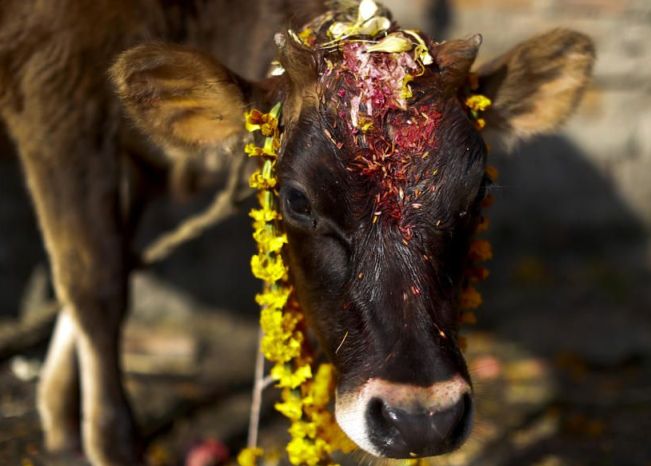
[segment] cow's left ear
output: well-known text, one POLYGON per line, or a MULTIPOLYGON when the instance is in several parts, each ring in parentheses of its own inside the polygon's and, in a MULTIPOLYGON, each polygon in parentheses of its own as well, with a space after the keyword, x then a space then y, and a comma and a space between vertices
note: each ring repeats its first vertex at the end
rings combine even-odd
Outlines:
POLYGON ((182 46, 152 43, 138 46, 121 54, 110 70, 110 75, 125 109, 136 125, 156 143, 171 154, 199 152, 203 150, 219 150, 234 143, 238 136, 244 132, 243 115, 246 104, 257 90, 254 86, 237 76, 213 58, 200 52, 182 46))
POLYGON ((484 115, 488 130, 508 142, 525 139, 533 135, 548 132, 557 128, 574 110, 590 79, 595 56, 594 45, 590 38, 583 34, 570 30, 556 29, 523 42, 504 55, 480 67, 477 71, 479 83, 478 92, 487 96, 494 102, 484 115))

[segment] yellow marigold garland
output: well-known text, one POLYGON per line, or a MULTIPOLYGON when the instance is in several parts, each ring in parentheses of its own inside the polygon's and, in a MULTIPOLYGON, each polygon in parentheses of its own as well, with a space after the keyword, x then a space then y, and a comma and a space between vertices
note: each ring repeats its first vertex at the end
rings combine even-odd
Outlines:
MULTIPOLYGON (((465 279, 459 300, 461 312, 460 320, 462 324, 471 325, 475 324, 477 320, 474 310, 480 306, 483 302, 481 294, 475 287, 478 282, 487 278, 489 274, 488 269, 479 264, 492 259, 492 245, 486 240, 476 238, 471 242, 465 279)), ((478 130, 482 130, 485 126, 485 121, 481 114, 493 104, 489 98, 481 94, 471 93, 465 100, 465 104, 478 130)), ((487 231, 489 224, 488 219, 482 216, 475 230, 475 236, 487 231)), ((492 182, 496 181, 498 174, 497 169, 493 166, 487 166, 485 170, 486 177, 492 182)), ((492 197, 489 193, 482 202, 482 209, 489 207, 492 203, 492 197)), ((470 82, 471 92, 478 87, 476 75, 470 75, 470 82)), ((461 339, 461 345, 465 347, 465 340, 461 339)))
MULTIPOLYGON (((275 188, 277 184, 275 168, 281 138, 279 120, 281 105, 277 103, 268 114, 253 109, 245 114, 246 129, 251 132, 259 131, 265 138, 264 145, 247 144, 244 151, 250 156, 261 158, 261 167, 250 176, 249 185, 258 191, 259 208, 251 210, 254 231, 253 236, 257 244, 257 252, 251 259, 252 273, 263 282, 263 291, 255 297, 261 308, 260 323, 263 333, 261 349, 266 359, 272 364, 271 376, 281 390, 281 402, 276 404, 275 408, 291 421, 289 431, 291 439, 286 448, 290 463, 294 465, 332 465, 331 452, 338 450, 348 452, 356 447, 340 430, 328 409, 334 382, 333 367, 322 363, 313 374, 313 359, 306 349, 304 336, 301 327, 303 317, 299 307, 292 297, 292 288, 288 280, 288 270, 282 256, 282 249, 287 240, 278 223, 281 217, 277 209, 275 188)), ((255 466, 265 453, 260 447, 243 449, 238 456, 239 466, 255 466)))

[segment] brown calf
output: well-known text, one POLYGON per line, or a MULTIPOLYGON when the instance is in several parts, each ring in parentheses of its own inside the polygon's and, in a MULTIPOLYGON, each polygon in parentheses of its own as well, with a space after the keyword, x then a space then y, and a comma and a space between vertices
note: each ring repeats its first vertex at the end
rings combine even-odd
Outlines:
MULTIPOLYGON (((309 18, 317 11, 314 3, 299 0, 239 1, 235 9, 230 1, 154 0, 4 0, 0 6, 0 114, 18 150, 50 260, 57 297, 63 306, 40 383, 38 401, 48 448, 55 451, 79 445, 80 429, 77 387, 80 382, 83 447, 93 465, 137 465, 136 434, 123 389, 118 354, 120 329, 126 310, 132 234, 129 206, 135 201, 122 188, 128 178, 126 159, 132 158, 170 165, 184 161, 158 153, 131 130, 131 124, 124 124, 118 102, 106 72, 120 52, 143 41, 156 39, 191 44, 212 54, 241 74, 252 79, 261 77, 273 56, 272 33, 285 27, 290 17, 309 18)), ((216 156, 205 149, 204 156, 216 156)))
MULTIPOLYGON (((290 239, 287 252, 299 300, 338 374, 336 415, 341 426, 360 447, 376 455, 394 457, 430 456, 458 447, 470 430, 471 383, 456 341, 458 293, 469 242, 485 187, 485 147, 459 100, 481 41, 477 38, 428 45, 434 62, 413 84, 409 105, 390 105, 368 134, 356 131, 359 116, 376 118, 370 106, 352 104, 364 95, 356 78, 364 51, 352 47, 326 51, 297 43, 290 35, 280 39, 280 59, 287 72, 281 77, 256 82, 272 56, 268 46, 274 31, 283 31, 291 15, 298 26, 311 16, 298 14, 291 2, 253 3, 234 12, 224 2, 70 0, 47 3, 7 0, 0 9, 0 110, 21 155, 51 260, 58 297, 64 306, 44 371, 38 400, 49 448, 66 448, 78 441, 75 392, 77 377, 75 354, 79 357, 85 450, 94 465, 131 465, 137 458, 131 419, 122 387, 118 359, 119 334, 128 290, 130 222, 126 222, 120 190, 121 155, 138 156, 149 148, 120 123, 118 106, 106 84, 105 71, 118 52, 145 39, 184 40, 205 51, 158 44, 139 46, 122 54, 110 72, 128 113, 174 164, 200 160, 242 146, 242 110, 283 100, 285 135, 279 163, 279 192, 284 224, 290 239), (386 179, 358 163, 371 160, 382 141, 391 141, 410 168, 399 178, 386 179), (405 125, 429 125, 425 136, 406 137, 405 125)), ((507 138, 523 138, 553 129, 571 113, 589 77, 594 55, 590 40, 580 34, 560 29, 529 40, 479 70, 479 91, 493 98, 494 105, 486 115, 487 125, 507 138)), ((319 5, 296 2, 316 14, 319 5)))

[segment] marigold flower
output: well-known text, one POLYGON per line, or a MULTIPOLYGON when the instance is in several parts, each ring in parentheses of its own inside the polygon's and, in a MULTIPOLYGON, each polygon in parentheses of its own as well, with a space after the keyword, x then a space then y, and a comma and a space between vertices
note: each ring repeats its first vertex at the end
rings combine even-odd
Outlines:
POLYGON ((287 270, 281 257, 274 257, 266 256, 254 255, 251 259, 251 268, 254 276, 266 282, 273 283, 286 277, 287 270))
POLYGON ((327 407, 329 401, 334 379, 334 367, 330 364, 321 364, 317 370, 312 383, 310 393, 313 405, 322 408, 327 407))
POLYGON ((461 292, 459 305, 461 309, 466 310, 471 309, 475 309, 480 306, 482 302, 482 298, 480 293, 473 287, 467 287, 461 292))
POLYGON ((316 40, 316 37, 313 30, 309 27, 304 29, 298 34, 298 38, 300 39, 302 43, 308 46, 313 46, 316 40))
POLYGON ((475 231, 477 233, 481 233, 486 232, 489 228, 490 224, 490 220, 486 217, 482 216, 479 223, 478 224, 475 231))
POLYGON ((253 237, 256 241, 262 250, 268 253, 277 253, 282 249, 283 245, 287 243, 287 238, 286 234, 276 234, 273 230, 266 228, 262 228, 257 230, 253 233, 253 237))
POLYGON ((292 423, 290 427, 289 432, 292 438, 304 438, 306 437, 314 439, 317 433, 317 425, 313 422, 296 421, 292 423))
POLYGON ((476 283, 483 280, 487 279, 491 272, 485 267, 479 266, 473 266, 467 268, 465 272, 466 277, 468 277, 471 283, 476 283))
POLYGON ((257 294, 255 298, 256 303, 262 307, 276 309, 280 310, 283 309, 288 299, 291 292, 291 289, 287 287, 280 287, 273 290, 266 291, 262 293, 257 294))
POLYGON ((237 461, 240 466, 257 466, 257 459, 263 457, 263 450, 260 448, 245 448, 240 451, 237 457, 237 461))
POLYGON ((405 466, 426 466, 427 464, 426 460, 422 459, 406 459, 404 463, 405 466))
POLYGON ((481 239, 477 239, 472 242, 470 246, 469 256, 471 261, 486 261, 492 259, 492 248, 489 242, 481 239))
POLYGON ((329 454, 332 450, 328 444, 321 438, 312 439, 304 438, 294 438, 288 443, 287 448, 288 456, 291 464, 296 465, 301 465, 316 466, 324 456, 329 454))
POLYGON ((263 113, 253 108, 250 112, 245 112, 245 127, 248 132, 260 131, 265 136, 272 136, 278 127, 278 119, 270 113, 263 113))
POLYGON ((275 404, 275 409, 277 410, 286 417, 293 421, 298 421, 302 417, 303 409, 302 410, 303 402, 301 396, 293 391, 285 388, 282 393, 282 402, 275 404))
POLYGON ((483 95, 479 94, 473 94, 466 99, 465 103, 467 107, 476 112, 484 111, 492 104, 491 100, 487 97, 483 95))
MULTIPOLYGON (((466 311, 467 312, 462 312, 460 318, 460 323, 468 325, 476 325, 477 321, 477 318, 475 313, 474 312, 466 311)), ((481 301, 481 296, 480 299, 481 301)))
POLYGON ((493 182, 497 181, 498 177, 499 177, 499 173, 498 169, 494 166, 490 165, 487 165, 485 169, 485 173, 488 178, 493 182))
POLYGON ((488 208, 493 205, 493 204, 495 200, 494 196, 491 194, 487 194, 481 202, 481 208, 488 208))
POLYGON ((316 445, 314 441, 310 439, 300 438, 294 438, 287 444, 287 452, 291 464, 296 465, 302 465, 315 466, 319 463, 320 457, 318 453, 316 445))
POLYGON ((249 186, 254 189, 271 189, 275 187, 277 183, 276 178, 265 173, 259 170, 257 170, 250 176, 249 181, 249 186))
POLYGON ((298 387, 304 382, 312 377, 312 373, 311 366, 308 364, 299 367, 295 370, 293 370, 286 365, 278 364, 272 368, 271 373, 272 378, 277 381, 277 386, 284 388, 296 389, 298 387))
POLYGON ((254 219, 255 222, 265 223, 270 222, 277 220, 280 216, 278 212, 273 209, 267 208, 261 208, 259 209, 252 209, 249 214, 250 217, 254 219))
POLYGON ((286 363, 299 356, 301 351, 301 343, 302 339, 293 337, 287 337, 287 333, 279 337, 273 335, 265 336, 262 341, 262 352, 269 361, 281 363, 281 364, 286 363))
POLYGON ((275 148, 273 144, 265 144, 262 148, 252 143, 247 143, 244 148, 245 153, 251 157, 265 157, 263 156, 272 157, 276 157, 277 153, 275 148))

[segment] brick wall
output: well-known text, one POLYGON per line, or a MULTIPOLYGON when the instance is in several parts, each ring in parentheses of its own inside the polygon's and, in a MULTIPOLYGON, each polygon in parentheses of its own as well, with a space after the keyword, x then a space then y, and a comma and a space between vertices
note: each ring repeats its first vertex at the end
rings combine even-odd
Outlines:
POLYGON ((647 0, 449 0, 416 1, 390 0, 383 2, 393 9, 398 20, 407 25, 428 31, 436 36, 461 37, 480 32, 484 38, 479 62, 489 59, 528 37, 554 27, 572 28, 590 35, 596 43, 598 56, 593 83, 575 115, 558 135, 539 139, 518 149, 513 156, 491 155, 502 169, 500 196, 504 199, 498 205, 496 215, 500 225, 510 230, 526 230, 531 220, 541 232, 558 235, 587 236, 593 233, 618 240, 629 236, 612 235, 616 232, 647 232, 651 226, 651 3, 647 0), (435 11, 450 19, 442 24, 431 15, 435 11))

